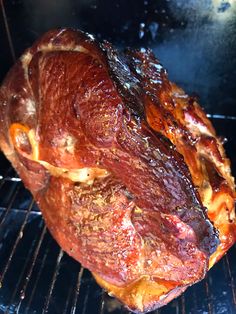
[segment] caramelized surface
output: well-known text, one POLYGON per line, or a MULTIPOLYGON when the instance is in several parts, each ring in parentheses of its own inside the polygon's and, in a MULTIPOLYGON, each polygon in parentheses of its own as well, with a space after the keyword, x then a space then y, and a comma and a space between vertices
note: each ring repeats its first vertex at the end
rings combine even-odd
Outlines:
POLYGON ((9 73, 0 91, 0 143, 2 149, 33 194, 42 211, 46 224, 54 237, 65 251, 93 272, 98 283, 136 312, 143 312, 162 306, 181 293, 190 285, 203 278, 209 266, 213 265, 235 241, 234 182, 230 174, 229 162, 211 124, 194 99, 188 96, 167 78, 167 73, 149 50, 118 52, 107 42, 99 44, 90 36, 78 31, 60 30, 47 33, 27 51, 9 73))

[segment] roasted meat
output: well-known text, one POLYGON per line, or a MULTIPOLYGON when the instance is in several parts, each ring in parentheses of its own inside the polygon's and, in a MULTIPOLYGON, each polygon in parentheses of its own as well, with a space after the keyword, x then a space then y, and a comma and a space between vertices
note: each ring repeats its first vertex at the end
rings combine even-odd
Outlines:
POLYGON ((2 150, 18 172, 26 187, 30 190, 41 210, 48 228, 63 250, 91 271, 98 283, 132 310, 138 313, 161 307, 184 291, 187 287, 204 278, 207 271, 234 243, 236 234, 234 205, 235 195, 234 180, 230 173, 230 164, 210 122, 194 97, 189 97, 184 91, 168 80, 167 73, 151 51, 146 49, 118 52, 106 41, 99 43, 90 35, 76 30, 63 29, 48 32, 29 49, 23 55, 9 72, 0 89, 0 144, 2 150))

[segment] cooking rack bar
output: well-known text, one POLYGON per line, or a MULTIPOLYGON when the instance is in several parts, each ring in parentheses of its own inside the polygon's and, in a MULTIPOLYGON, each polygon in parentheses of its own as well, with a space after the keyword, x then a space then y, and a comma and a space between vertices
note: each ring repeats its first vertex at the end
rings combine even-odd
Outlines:
POLYGON ((35 295, 35 291, 38 285, 39 280, 41 276, 42 272, 43 269, 49 253, 50 245, 52 241, 51 237, 50 239, 47 247, 45 247, 45 250, 41 264, 34 284, 33 289, 29 296, 29 299, 26 306, 25 313, 23 314, 27 314, 30 310, 30 308, 34 295, 35 295))
POLYGON ((38 254, 42 244, 42 242, 46 233, 46 227, 44 224, 44 226, 41 233, 38 243, 34 252, 33 259, 32 257, 32 262, 27 274, 24 281, 24 285, 20 293, 20 301, 17 307, 17 311, 18 313, 22 302, 22 301, 25 297, 26 290, 29 282, 31 278, 32 272, 34 268, 36 260, 38 256, 38 254))
POLYGON ((0 276, 0 283, 2 284, 4 280, 5 275, 11 263, 13 256, 20 241, 23 235, 23 232, 30 214, 32 208, 34 204, 34 200, 32 199, 27 211, 24 219, 20 229, 16 240, 12 249, 9 257, 6 264, 4 269, 1 275, 0 276))
POLYGON ((82 278, 84 272, 84 268, 81 266, 80 270, 78 274, 77 282, 75 291, 73 299, 73 301, 70 314, 75 314, 76 312, 78 298, 80 290, 82 278))
POLYGON ((236 120, 236 117, 234 116, 225 115, 217 114, 207 114, 207 117, 211 119, 216 119, 231 120, 236 120))
POLYGON ((13 61, 14 63, 16 60, 15 50, 14 48, 12 38, 10 31, 8 22, 5 9, 4 4, 4 0, 0 0, 0 4, 3 18, 4 22, 4 24, 7 36, 10 50, 13 61))
MULTIPOLYGON (((6 310, 6 314, 10 314, 10 310, 9 308, 12 303, 13 305, 13 302, 19 289, 19 287, 22 281, 22 279, 25 273, 26 269, 28 265, 31 260, 32 254, 37 241, 37 237, 35 237, 29 250, 25 261, 24 266, 23 266, 14 290, 12 295, 8 306, 6 310)), ((18 310, 20 306, 22 301, 25 297, 25 291, 24 286, 23 288, 20 292, 19 298, 21 299, 17 302, 16 312, 18 312, 18 310)), ((25 278, 24 285, 26 287, 29 280, 28 280, 27 276, 25 278)), ((31 268, 32 266, 34 264, 31 264, 31 268)), ((41 220, 41 224, 42 226, 42 222, 41 220)))
POLYGON ((80 314, 86 314, 88 299, 89 294, 90 290, 90 282, 88 282, 86 288, 85 287, 86 291, 86 292, 83 304, 82 313, 80 314))
POLYGON ((103 289, 102 292, 101 298, 100 309, 100 314, 104 314, 105 308, 105 298, 104 300, 105 295, 105 291, 103 289))
POLYGON ((3 185, 4 185, 5 181, 13 181, 11 176, 9 176, 10 172, 13 170, 12 166, 9 166, 5 172, 3 173, 5 174, 0 175, 0 191, 3 185))
POLYGON ((55 284, 60 268, 61 265, 60 264, 62 258, 64 254, 64 252, 60 249, 57 259, 56 264, 55 270, 52 279, 51 284, 49 289, 48 294, 46 298, 45 304, 43 309, 42 314, 47 313, 48 313, 48 309, 49 307, 50 301, 55 284))
POLYGON ((226 254, 225 259, 227 267, 227 269, 229 276, 230 280, 230 284, 232 292, 233 300, 235 307, 236 305, 236 294, 235 287, 234 278, 233 278, 231 269, 228 257, 226 254))
POLYGON ((14 192, 14 190, 13 190, 11 195, 9 204, 8 205, 4 211, 2 213, 0 217, 1 221, 0 222, 0 228, 1 228, 7 216, 12 208, 12 206, 14 202, 19 191, 19 185, 17 185, 14 192))
POLYGON ((208 275, 205 280, 205 287, 207 299, 207 303, 208 311, 209 314, 213 314, 213 307, 211 301, 212 298, 211 298, 209 286, 208 275))
POLYGON ((186 314, 185 305, 185 299, 184 295, 185 294, 181 295, 181 312, 182 314, 186 314))
MULTIPOLYGON (((193 298, 192 297, 193 305, 194 312, 197 312, 197 298, 195 289, 193 289, 193 294, 192 292, 193 298)), ((180 313, 179 312, 179 309, 178 312, 176 310, 176 314, 180 313)))
POLYGON ((66 300, 64 309, 62 314, 64 314, 68 313, 70 300, 72 295, 73 287, 73 285, 70 285, 68 289, 69 289, 68 295, 66 300))
MULTIPOLYGON (((6 181, 20 182, 23 181, 19 178, 17 177, 4 177, 0 175, 0 181, 1 179, 3 184, 5 180, 6 181)), ((1 189, 1 185, 0 187, 1 189)))

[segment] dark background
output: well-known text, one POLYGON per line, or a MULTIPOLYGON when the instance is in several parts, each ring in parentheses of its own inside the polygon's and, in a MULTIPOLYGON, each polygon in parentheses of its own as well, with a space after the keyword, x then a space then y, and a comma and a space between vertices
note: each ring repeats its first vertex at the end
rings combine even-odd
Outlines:
POLYGON ((1 45, 0 58, 0 80, 2 80, 5 74, 12 64, 12 54, 18 57, 23 53, 24 49, 31 45, 40 35, 51 28, 64 27, 70 27, 79 28, 85 31, 93 33, 99 39, 107 39, 120 48, 127 46, 135 47, 146 46, 153 48, 156 55, 168 70, 170 78, 176 82, 188 92, 199 94, 201 103, 208 113, 221 114, 236 116, 236 32, 236 1, 209 0, 97 0, 9 0, 4 2, 7 19, 14 49, 11 55, 5 31, 2 15, 0 21, 0 41, 1 45))
MULTIPOLYGON (((51 28, 62 27, 74 27, 93 33, 99 39, 107 39, 121 49, 126 46, 137 47, 147 46, 152 48, 157 56, 168 70, 170 78, 191 94, 198 94, 202 105, 210 115, 218 133, 229 140, 225 147, 232 162, 233 173, 236 174, 236 19, 236 1, 210 0, 143 0, 18 0, 0 0, 0 82, 16 59, 43 33, 51 28)), ((60 249, 45 228, 40 212, 36 206, 30 208, 31 196, 18 179, 16 174, 4 156, 0 153, 0 313, 37 314, 129 314, 129 312, 113 299, 108 297, 96 284, 87 270, 79 280, 80 265, 65 254, 61 257, 60 249)), ((204 280, 190 288, 180 297, 158 311, 154 314, 236 314, 236 247, 234 246, 221 261, 210 270, 204 280)))

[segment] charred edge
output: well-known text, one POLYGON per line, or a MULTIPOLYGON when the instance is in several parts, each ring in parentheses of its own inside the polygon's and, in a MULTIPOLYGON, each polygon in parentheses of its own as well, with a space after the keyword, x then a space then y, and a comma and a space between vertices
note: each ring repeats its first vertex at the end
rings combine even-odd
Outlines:
POLYGON ((107 62, 108 72, 117 89, 119 94, 128 110, 130 110, 131 114, 135 116, 140 118, 144 118, 144 108, 141 85, 139 81, 136 76, 134 76, 126 62, 124 54, 114 49, 110 43, 106 41, 100 44, 100 49, 104 52, 107 62))
MULTIPOLYGON (((152 134, 159 139, 162 143, 166 150, 167 155, 168 155, 172 158, 175 165, 179 172, 183 177, 185 181, 188 188, 188 193, 191 198, 191 202, 196 210, 200 210, 206 225, 205 226, 205 231, 200 235, 199 240, 201 244, 200 247, 201 251, 205 253, 208 257, 215 252, 217 248, 220 243, 219 238, 219 234, 217 230, 208 218, 206 209, 203 205, 199 194, 193 183, 191 175, 182 155, 178 152, 175 146, 171 142, 168 138, 157 132, 149 128, 147 124, 143 124, 143 127, 148 134, 152 134)), ((190 210, 187 208, 184 210, 190 210)))

